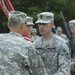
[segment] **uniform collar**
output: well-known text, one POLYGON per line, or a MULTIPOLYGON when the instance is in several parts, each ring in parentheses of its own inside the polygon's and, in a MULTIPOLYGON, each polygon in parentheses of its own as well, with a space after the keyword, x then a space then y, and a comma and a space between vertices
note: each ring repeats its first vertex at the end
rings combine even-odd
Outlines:
POLYGON ((22 35, 16 32, 9 32, 9 34, 18 36, 23 37, 22 35))

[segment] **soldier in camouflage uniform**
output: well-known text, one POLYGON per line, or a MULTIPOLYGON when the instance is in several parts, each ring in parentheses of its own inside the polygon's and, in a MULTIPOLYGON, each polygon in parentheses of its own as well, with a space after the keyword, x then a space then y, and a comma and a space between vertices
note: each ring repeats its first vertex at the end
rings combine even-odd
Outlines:
POLYGON ((35 28, 33 28, 32 31, 31 35, 32 33, 31 38, 33 41, 34 41, 40 37, 37 35, 37 29, 35 28))
MULTIPOLYGON (((75 47, 75 20, 71 20, 70 22, 69 20, 69 27, 72 34, 74 47, 75 47)), ((72 75, 75 75, 75 52, 73 52, 72 62, 72 66, 71 69, 72 75)), ((74 50, 75 50, 75 49, 74 48, 74 50)))
POLYGON ((64 34, 63 35, 63 31, 61 27, 57 27, 57 31, 56 29, 57 33, 58 37, 59 36, 66 41, 69 42, 69 41, 68 37, 64 34))
POLYGON ((28 16, 27 15, 26 19, 25 23, 26 21, 26 29, 23 35, 24 35, 25 39, 31 42, 32 42, 31 35, 31 34, 33 27, 34 23, 33 22, 33 18, 28 16))
POLYGON ((9 11, 8 26, 9 30, 10 28, 10 33, 6 34, 1 34, 0 37, 0 75, 48 75, 44 66, 43 62, 41 60, 40 56, 38 56, 38 52, 37 52, 32 44, 23 38, 25 37, 21 36, 23 35, 25 28, 25 20, 26 14, 22 12, 18 11, 11 11, 10 13, 9 11))
POLYGON ((51 30, 54 24, 54 14, 51 12, 43 12, 37 15, 38 19, 36 22, 36 24, 38 24, 39 31, 42 36, 43 37, 41 37, 35 41, 33 43, 35 47, 39 52, 43 61, 45 65, 45 69, 46 68, 49 75, 70 75, 71 60, 70 55, 69 48, 66 43, 65 40, 64 40, 55 34, 53 34, 51 30))
MULTIPOLYGON (((75 20, 71 20, 70 22, 69 20, 69 27, 72 35, 74 47, 75 45, 75 20)), ((73 54, 73 58, 72 58, 74 62, 75 60, 75 54, 73 54)))

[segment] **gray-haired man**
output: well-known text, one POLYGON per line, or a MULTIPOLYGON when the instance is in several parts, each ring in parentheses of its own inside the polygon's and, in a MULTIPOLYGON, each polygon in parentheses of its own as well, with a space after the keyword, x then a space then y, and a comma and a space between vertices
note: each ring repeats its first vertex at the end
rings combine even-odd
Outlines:
POLYGON ((25 24, 26 14, 22 12, 18 11, 11 11, 10 13, 9 11, 8 26, 8 27, 10 31, 10 33, 6 34, 1 34, 0 37, 0 75, 48 75, 44 67, 44 65, 41 60, 40 56, 38 56, 36 51, 34 47, 30 42, 26 41, 22 35, 24 34, 25 28, 25 24))

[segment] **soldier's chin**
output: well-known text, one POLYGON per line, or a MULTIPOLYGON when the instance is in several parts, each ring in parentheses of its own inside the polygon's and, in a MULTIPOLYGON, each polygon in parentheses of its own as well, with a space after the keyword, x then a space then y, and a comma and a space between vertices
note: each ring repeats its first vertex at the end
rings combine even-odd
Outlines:
POLYGON ((45 33, 44 32, 40 32, 41 35, 45 35, 45 33))

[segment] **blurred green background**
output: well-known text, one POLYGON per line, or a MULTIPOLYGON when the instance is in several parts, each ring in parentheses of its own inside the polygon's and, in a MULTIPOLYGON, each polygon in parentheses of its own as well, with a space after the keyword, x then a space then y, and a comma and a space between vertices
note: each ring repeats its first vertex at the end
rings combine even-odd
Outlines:
MULTIPOLYGON (((60 11, 62 11, 65 17, 67 22, 72 19, 75 19, 75 0, 10 0, 15 10, 21 11, 25 12, 28 16, 30 16, 34 18, 34 24, 37 19, 37 14, 44 11, 53 12, 54 13, 55 23, 56 27, 59 26, 61 26, 63 29, 64 34, 65 32, 65 28, 64 30, 63 22, 61 16, 60 11)), ((1 9, 0 7, 0 33, 4 33, 9 32, 9 29, 7 27, 7 19, 1 9)), ((37 29, 37 26, 33 26, 36 27, 37 29)))

